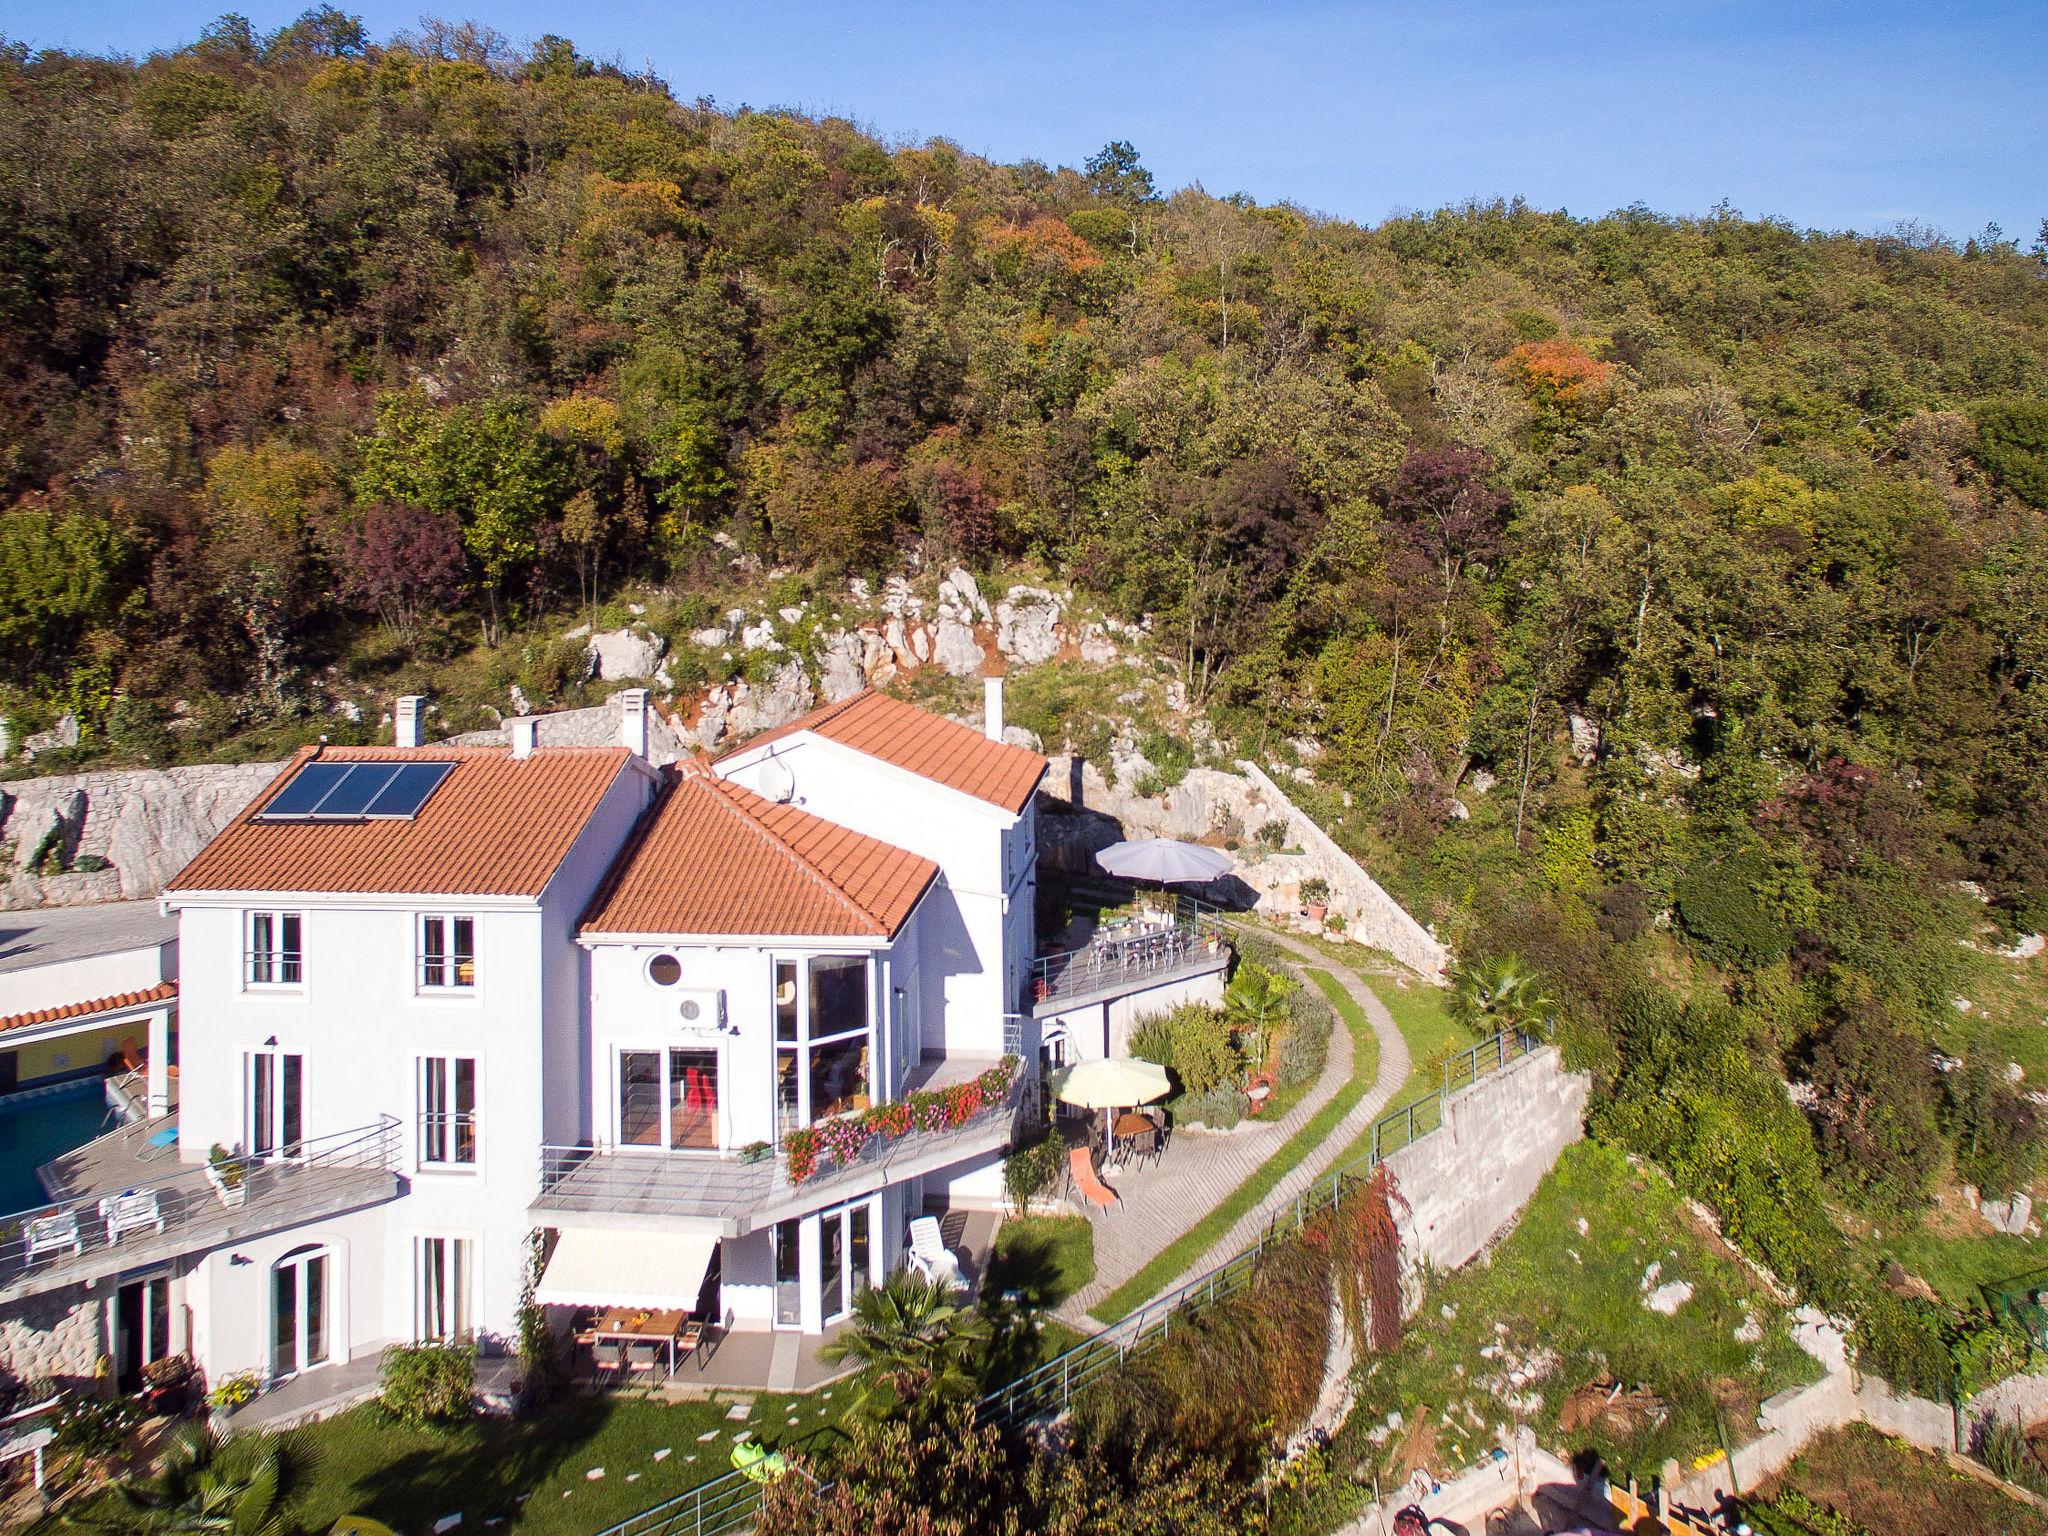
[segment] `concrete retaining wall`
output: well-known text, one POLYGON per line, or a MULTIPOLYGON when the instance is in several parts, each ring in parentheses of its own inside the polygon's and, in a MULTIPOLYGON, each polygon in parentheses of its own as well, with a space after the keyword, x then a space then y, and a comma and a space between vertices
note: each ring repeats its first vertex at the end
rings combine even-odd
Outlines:
POLYGON ((1581 1139, 1591 1080, 1584 1074, 1567 1072, 1555 1047, 1544 1046, 1448 1099, 1443 1127, 1384 1159, 1411 1209, 1395 1212, 1402 1231, 1404 1263, 1417 1267, 1424 1260, 1438 1269, 1457 1268, 1477 1257, 1519 1214, 1564 1148, 1581 1139))

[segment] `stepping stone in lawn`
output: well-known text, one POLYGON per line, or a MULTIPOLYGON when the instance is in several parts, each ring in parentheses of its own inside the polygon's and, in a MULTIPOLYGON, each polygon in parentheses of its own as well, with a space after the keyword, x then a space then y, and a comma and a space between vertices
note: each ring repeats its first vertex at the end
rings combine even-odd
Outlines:
POLYGON ((606 1475, 605 1467, 600 1466, 588 1470, 585 1474, 586 1480, 594 1481, 603 1479, 606 1475))
POLYGON ((719 1433, 716 1429, 711 1429, 696 1437, 699 1443, 705 1443, 713 1440, 718 1437, 719 1433))
POLYGON ((735 1421, 744 1420, 751 1416, 751 1404, 744 1402, 735 1402, 728 1409, 725 1416, 728 1420, 735 1421))
POLYGON ((625 1480, 630 1483, 639 1480, 643 1474, 639 1472, 628 1473, 625 1480))
POLYGON ((799 1419, 795 1416, 789 1416, 786 1422, 789 1427, 796 1427, 799 1423, 799 1419))
POLYGON ((653 1451, 651 1459, 658 1463, 668 1458, 673 1452, 673 1447, 663 1447, 653 1451))
POLYGON ((737 1432, 733 1435, 733 1439, 736 1444, 744 1443, 752 1439, 752 1430, 742 1430, 737 1432))

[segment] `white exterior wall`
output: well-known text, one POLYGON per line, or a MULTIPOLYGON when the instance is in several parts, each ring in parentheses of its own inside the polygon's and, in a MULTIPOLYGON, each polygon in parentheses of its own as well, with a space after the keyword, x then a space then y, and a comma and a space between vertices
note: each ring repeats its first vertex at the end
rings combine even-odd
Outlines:
POLYGON ((310 1244, 329 1253, 329 1365, 376 1354, 389 1342, 411 1336, 411 1302, 394 1318, 387 1301, 393 1271, 410 1272, 410 1257, 390 1243, 382 1210, 373 1209, 315 1222, 294 1230, 269 1234, 209 1254, 196 1262, 184 1282, 184 1298, 191 1315, 191 1352, 212 1381, 247 1371, 267 1378, 270 1373, 270 1325, 273 1269, 279 1259, 310 1244))
MULTIPOLYGON (((370 898, 290 894, 234 901, 179 896, 181 954, 180 1157, 203 1162, 211 1145, 245 1146, 245 1055, 263 1049, 302 1056, 302 1133, 309 1142, 374 1125, 382 1115, 399 1121, 401 1198, 344 1220, 348 1254, 347 1315, 332 1319, 337 1362, 372 1343, 413 1336, 416 1237, 434 1236, 472 1239, 472 1311, 480 1333, 512 1340, 543 1145, 551 1129, 572 1134, 590 1096, 575 1074, 588 1033, 581 954, 572 941, 575 922, 652 791, 648 778, 629 768, 612 786, 540 900, 412 897, 370 898), (419 1061, 428 1056, 467 1057, 477 1062, 477 1161, 460 1167, 420 1164, 419 1061), (475 917, 476 986, 459 992, 423 993, 416 987, 416 921, 421 912, 475 917), (298 911, 302 916, 303 986, 252 988, 242 984, 245 915, 250 910, 298 911)), ((208 1255, 195 1279, 195 1326, 209 1371, 256 1368, 223 1361, 263 1358, 269 1291, 244 1293, 247 1284, 267 1284, 270 1259, 337 1227, 322 1221, 239 1247, 257 1263, 232 1266, 223 1252, 208 1255), (218 1324, 198 1321, 213 1303, 218 1324)))
POLYGON ((0 973, 0 1016, 70 1005, 128 992, 146 990, 178 975, 176 941, 139 946, 0 973))
POLYGON ((773 800, 794 780, 794 803, 814 815, 927 857, 942 869, 942 889, 926 899, 935 908, 926 918, 937 929, 925 952, 937 944, 948 956, 942 987, 926 994, 943 1005, 926 1009, 924 1041, 926 1051, 996 1055, 1003 1051, 1003 1015, 1015 1013, 1033 945, 1035 878, 1035 811, 1029 805, 1021 817, 824 739, 801 735, 720 763, 719 773, 773 800))

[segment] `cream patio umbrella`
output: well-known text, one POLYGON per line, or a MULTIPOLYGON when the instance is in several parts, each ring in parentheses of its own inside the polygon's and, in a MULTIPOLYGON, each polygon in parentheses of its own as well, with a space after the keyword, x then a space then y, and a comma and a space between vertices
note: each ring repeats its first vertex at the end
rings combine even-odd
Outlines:
POLYGON ((1056 1074, 1049 1083, 1057 1100, 1077 1107, 1104 1110, 1105 1142, 1107 1151, 1112 1121, 1107 1111, 1149 1103, 1166 1096, 1172 1089, 1164 1066, 1134 1058, 1112 1057, 1083 1061, 1056 1074))

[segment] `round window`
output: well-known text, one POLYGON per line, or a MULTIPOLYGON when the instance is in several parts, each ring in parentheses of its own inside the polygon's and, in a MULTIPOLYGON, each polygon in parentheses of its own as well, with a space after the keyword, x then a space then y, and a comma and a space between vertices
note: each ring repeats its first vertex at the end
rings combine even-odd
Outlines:
POLYGON ((673 954, 658 954, 650 961, 647 968, 648 977, 656 986, 667 987, 675 985, 681 979, 682 969, 679 961, 673 954))

